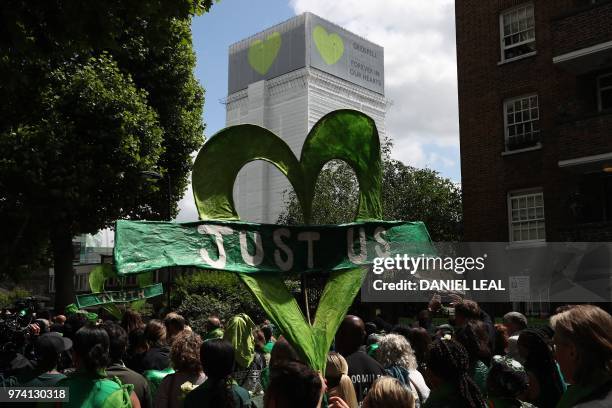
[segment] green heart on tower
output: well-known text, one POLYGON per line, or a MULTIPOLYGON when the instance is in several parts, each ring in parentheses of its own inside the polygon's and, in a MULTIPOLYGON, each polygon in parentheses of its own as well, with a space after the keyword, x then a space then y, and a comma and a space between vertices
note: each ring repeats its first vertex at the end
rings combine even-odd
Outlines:
POLYGON ((248 61, 252 68, 261 75, 265 75, 273 64, 277 56, 281 46, 281 34, 278 32, 274 32, 266 37, 264 41, 258 39, 252 42, 248 51, 248 61))
POLYGON ((322 26, 316 26, 313 31, 313 38, 316 46, 321 56, 327 65, 332 65, 339 61, 344 52, 344 44, 342 38, 336 33, 329 34, 322 26))

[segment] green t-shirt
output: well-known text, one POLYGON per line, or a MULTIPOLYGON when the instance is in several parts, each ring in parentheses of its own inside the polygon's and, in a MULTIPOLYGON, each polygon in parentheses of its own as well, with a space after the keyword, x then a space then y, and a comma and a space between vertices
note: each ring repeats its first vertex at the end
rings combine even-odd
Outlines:
POLYGON ((102 371, 98 373, 90 373, 78 371, 57 383, 58 387, 69 387, 69 402, 61 404, 64 407, 73 408, 127 408, 132 406, 130 396, 133 389, 133 385, 127 384, 122 384, 120 380, 115 377, 112 379, 106 379, 106 373, 102 371))

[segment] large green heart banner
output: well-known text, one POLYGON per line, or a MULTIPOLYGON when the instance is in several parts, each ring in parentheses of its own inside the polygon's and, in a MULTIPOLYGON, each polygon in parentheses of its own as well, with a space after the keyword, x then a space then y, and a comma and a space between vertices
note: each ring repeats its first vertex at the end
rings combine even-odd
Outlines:
POLYGON ((367 264, 374 258, 410 253, 416 255, 430 252, 428 231, 421 222, 383 222, 381 201, 382 167, 379 137, 374 120, 361 112, 346 109, 328 113, 316 123, 306 137, 299 161, 285 141, 267 129, 249 124, 228 127, 215 134, 201 149, 193 165, 192 182, 195 202, 201 222, 181 224, 173 223, 117 221, 115 263, 119 275, 143 272, 167 266, 179 265, 236 272, 281 332, 311 367, 324 372, 327 353, 341 322, 362 284, 367 264), (264 225, 241 222, 233 202, 233 188, 237 175, 246 164, 255 160, 263 160, 272 164, 285 175, 293 187, 303 212, 305 223, 310 224, 313 199, 318 175, 325 164, 332 160, 343 160, 353 169, 359 185, 359 201, 354 223, 335 226, 296 226, 264 225), (295 299, 284 283, 285 272, 325 271, 330 273, 312 323, 306 319, 295 299), (407 252, 405 244, 410 244, 411 250, 407 252))
POLYGON ((207 221, 181 224, 177 223, 118 221, 116 228, 115 258, 118 275, 138 273, 171 266, 193 266, 201 268, 244 273, 281 272, 299 273, 344 270, 371 263, 375 257, 389 257, 406 253, 406 242, 411 242, 411 252, 432 253, 428 232, 422 222, 363 222, 340 225, 289 226, 238 222, 207 221))
POLYGON ((156 284, 130 290, 116 291, 110 291, 106 292, 77 295, 76 299, 78 307, 81 308, 113 304, 122 303, 127 303, 150 298, 158 296, 163 294, 163 286, 160 282, 156 284))

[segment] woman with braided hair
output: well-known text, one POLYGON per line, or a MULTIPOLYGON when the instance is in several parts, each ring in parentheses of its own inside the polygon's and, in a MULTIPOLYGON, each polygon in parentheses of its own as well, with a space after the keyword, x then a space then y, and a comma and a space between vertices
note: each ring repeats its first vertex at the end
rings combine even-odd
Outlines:
POLYGON ((233 380, 232 375, 235 365, 235 353, 232 344, 221 339, 214 339, 203 342, 200 351, 200 358, 203 370, 208 377, 205 382, 186 395, 183 408, 245 408, 251 406, 251 400, 248 391, 241 387, 233 380))
POLYGON ((529 387, 527 391, 523 396, 524 400, 532 403, 540 408, 552 408, 556 406, 565 390, 565 385, 562 379, 551 348, 551 341, 543 331, 538 329, 526 329, 520 332, 518 340, 518 350, 520 355, 524 362, 524 366, 529 376, 529 387))
POLYGON ((432 343, 427 364, 426 378, 431 390, 429 397, 423 406, 425 408, 484 408, 486 404, 478 387, 470 377, 469 372, 469 357, 464 347, 459 343, 453 340, 439 339, 432 343))

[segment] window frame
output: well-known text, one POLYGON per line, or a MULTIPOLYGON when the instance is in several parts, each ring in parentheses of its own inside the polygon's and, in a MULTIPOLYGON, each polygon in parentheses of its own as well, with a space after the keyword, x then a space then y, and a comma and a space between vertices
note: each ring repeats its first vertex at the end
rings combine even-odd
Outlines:
MULTIPOLYGON (((506 58, 505 51, 519 46, 531 43, 531 42, 536 43, 535 6, 533 2, 526 2, 504 10, 499 13, 499 41, 501 58, 499 63, 501 64, 531 56, 536 54, 537 49, 527 53, 509 58, 506 58), (517 10, 530 7, 532 7, 534 19, 533 26, 533 38, 529 40, 521 41, 508 47, 506 46, 504 41, 505 37, 504 26, 504 16, 517 10)), ((520 31, 514 34, 519 34, 522 32, 520 31)), ((528 29, 524 31, 530 30, 528 29)))
POLYGON ((603 110, 602 103, 602 91, 608 91, 612 92, 612 83, 604 87, 601 86, 601 80, 608 77, 612 78, 612 72, 607 72, 597 76, 596 81, 597 102, 598 112, 611 111, 612 107, 607 108, 603 110))
MULTIPOLYGON (((509 153, 521 151, 529 151, 541 146, 540 136, 541 134, 540 121, 541 117, 540 108, 540 100, 538 92, 534 92, 504 99, 502 104, 502 108, 504 128, 504 152, 509 153), (536 120, 532 119, 528 121, 516 122, 511 125, 530 123, 537 121, 538 123, 538 141, 531 146, 521 147, 514 149, 509 149, 509 139, 510 141, 509 128, 507 106, 513 104, 517 101, 521 101, 525 99, 531 100, 532 97, 535 97, 537 102, 537 112, 538 116, 536 120)), ((529 105, 528 110, 534 109, 529 105)))
POLYGON ((507 194, 507 220, 509 244, 516 246, 538 244, 546 242, 546 215, 544 195, 543 188, 539 187, 534 187, 534 188, 509 191, 507 194), (542 217, 537 219, 524 221, 518 221, 514 222, 512 218, 512 199, 513 199, 538 195, 536 194, 540 194, 542 198, 542 208, 543 210, 542 217), (530 222, 528 221, 542 221, 544 225, 544 238, 531 239, 525 240, 514 240, 513 233, 513 227, 514 223, 530 222))

